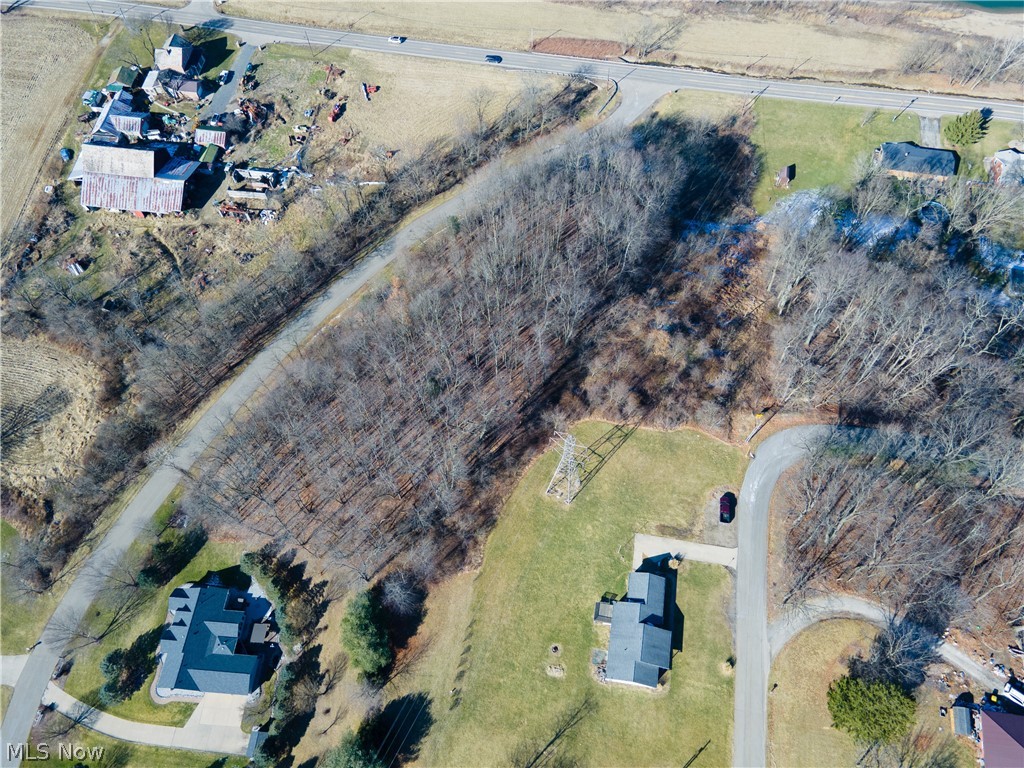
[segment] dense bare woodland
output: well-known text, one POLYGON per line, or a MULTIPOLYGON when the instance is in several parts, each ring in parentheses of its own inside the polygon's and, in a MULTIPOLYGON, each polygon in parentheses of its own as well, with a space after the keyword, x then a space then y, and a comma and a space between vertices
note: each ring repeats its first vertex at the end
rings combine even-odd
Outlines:
MULTIPOLYGON (((787 503, 789 601, 821 588, 838 588, 881 597, 891 608, 938 630, 971 611, 972 622, 995 626, 1024 619, 1024 302, 998 293, 968 271, 966 259, 978 243, 970 238, 1021 221, 1021 193, 976 186, 966 199, 955 185, 944 193, 952 217, 940 233, 928 228, 901 242, 862 244, 827 215, 813 228, 781 228, 767 261, 768 284, 780 318, 775 331, 775 373, 778 395, 790 407, 833 406, 845 423, 879 427, 875 432, 838 433, 819 447, 794 480, 787 503)), ((876 176, 864 180, 852 200, 838 201, 831 213, 838 219, 851 209, 862 221, 871 215, 914 210, 921 201, 920 190, 876 176)))
MULTIPOLYGON (((4 565, 17 571, 15 581, 31 592, 44 591, 66 574, 68 559, 86 542, 101 511, 145 466, 148 449, 230 374, 314 292, 353 264, 363 250, 395 225, 409 210, 448 189, 497 152, 577 119, 592 85, 570 81, 556 95, 527 92, 494 125, 483 124, 448 144, 433 146, 397 171, 387 171, 388 184, 369 194, 340 178, 336 188, 349 191, 304 200, 309 209, 308 246, 301 247, 290 237, 282 238, 268 267, 255 279, 234 278, 212 296, 197 290, 193 279, 197 270, 184 249, 175 255, 153 236, 143 240, 154 253, 127 254, 133 264, 173 263, 165 278, 156 283, 146 270, 133 268, 125 278, 97 297, 67 275, 59 265, 43 263, 19 268, 6 277, 4 333, 21 337, 39 333, 95 362, 106 376, 102 405, 109 413, 82 462, 81 473, 53 486, 45 499, 26 497, 13 488, 3 488, 5 517, 18 526, 25 540, 13 557, 5 557, 4 565)), ((58 207, 48 220, 40 250, 71 225, 71 213, 58 207)))
MULTIPOLYGON (((519 464, 526 450, 550 433, 546 413, 557 404, 588 397, 586 386, 625 411, 649 410, 689 386, 705 386, 685 365, 670 377, 651 377, 656 389, 650 392, 642 368, 630 382, 616 369, 602 371, 608 344, 628 363, 632 350, 611 338, 633 324, 651 330, 663 289, 682 285, 678 270, 689 263, 714 271, 715 250, 675 242, 685 219, 696 214, 720 216, 735 203, 719 181, 727 157, 750 176, 751 151, 736 136, 701 125, 662 121, 625 134, 576 137, 557 157, 510 171, 489 203, 453 224, 449 235, 407 258, 392 286, 364 300, 354 316, 325 332, 285 371, 285 379, 251 412, 243 416, 190 493, 187 505, 243 529, 302 548, 368 580, 397 557, 425 577, 450 553, 484 530, 496 508, 503 485, 492 481, 519 464), (622 386, 617 399, 605 390, 622 386)), ((695 298, 686 311, 692 329, 679 324, 674 333, 686 337, 710 321, 699 311, 712 305, 710 295, 687 289, 695 298)), ((703 355, 712 359, 723 352, 707 347, 703 355)), ((680 356, 693 341, 677 344, 680 356)))

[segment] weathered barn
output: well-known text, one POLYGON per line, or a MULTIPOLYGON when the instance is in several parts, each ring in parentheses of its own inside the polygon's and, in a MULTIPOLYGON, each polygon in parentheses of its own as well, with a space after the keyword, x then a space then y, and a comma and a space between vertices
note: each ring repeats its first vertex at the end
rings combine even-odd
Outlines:
POLYGON ((187 182, 200 164, 189 158, 172 156, 169 150, 163 146, 129 147, 89 143, 84 144, 69 179, 81 182, 81 203, 85 208, 164 214, 182 211, 187 182))
POLYGON ((211 126, 201 125, 195 130, 194 143, 199 146, 215 145, 223 149, 227 149, 227 131, 223 128, 211 126))
POLYGON ((131 95, 124 90, 115 94, 103 107, 91 133, 91 140, 112 143, 116 143, 122 135, 132 139, 140 139, 147 129, 149 116, 148 112, 135 111, 131 95))

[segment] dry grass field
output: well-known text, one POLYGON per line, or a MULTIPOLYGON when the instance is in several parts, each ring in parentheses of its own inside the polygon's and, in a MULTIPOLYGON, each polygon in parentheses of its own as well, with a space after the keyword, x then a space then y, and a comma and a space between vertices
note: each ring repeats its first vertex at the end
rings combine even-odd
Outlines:
MULTIPOLYGON (((471 2, 443 2, 436 0, 403 0, 399 2, 355 2, 351 0, 230 0, 221 10, 234 15, 351 29, 374 34, 395 34, 502 49, 525 50, 550 38, 568 41, 564 53, 575 53, 567 39, 597 40, 620 44, 618 54, 644 24, 680 18, 686 26, 676 42, 653 57, 670 63, 757 75, 785 76, 794 75, 850 82, 900 83, 902 78, 894 72, 901 56, 922 34, 974 34, 997 37, 1020 36, 1020 18, 1013 14, 989 14, 965 8, 924 6, 905 13, 893 24, 894 14, 866 6, 843 8, 833 4, 797 4, 789 9, 759 9, 746 3, 725 7, 710 3, 658 2, 640 4, 555 2, 550 0, 471 2)), ((923 76, 902 83, 941 90, 950 88, 942 78, 923 76)), ((1019 98, 1019 87, 1005 85, 998 92, 1019 98)))
POLYGON ((7 337, 0 348, 0 387, 3 399, 4 436, 2 474, 4 484, 31 493, 42 493, 47 480, 69 472, 80 463, 83 451, 91 440, 102 416, 96 402, 101 380, 100 372, 92 365, 66 351, 39 339, 20 341, 7 337))
POLYGON ((23 13, 5 15, 0 30, 0 93, 4 106, 0 120, 0 200, 0 234, 5 238, 20 216, 27 203, 41 194, 43 185, 54 180, 59 172, 58 144, 76 114, 81 84, 91 69, 97 52, 97 38, 82 25, 70 20, 23 13))
POLYGON ((768 762, 774 768, 816 768, 820 766, 853 766, 861 751, 848 735, 832 727, 830 714, 827 707, 827 693, 830 682, 847 673, 847 659, 868 649, 878 630, 865 622, 850 620, 833 620, 816 624, 795 637, 780 653, 772 665, 769 686, 779 685, 769 697, 768 762))
POLYGON ((306 166, 325 173, 359 166, 371 177, 379 177, 377 150, 397 151, 392 163, 399 165, 413 158, 431 143, 443 140, 498 117, 507 106, 529 90, 552 93, 557 84, 554 78, 509 72, 499 69, 350 50, 336 49, 317 55, 301 47, 278 45, 256 55, 258 87, 252 94, 260 101, 272 101, 285 123, 275 122, 255 144, 239 147, 234 156, 270 163, 284 162, 296 150, 288 144, 294 126, 314 122, 303 115, 306 109, 319 107, 316 124, 323 130, 311 138, 305 157, 306 166), (333 124, 328 117, 332 104, 347 97, 344 114, 333 124), (381 87, 368 103, 360 91, 362 82, 381 87), (327 82, 327 67, 332 64, 346 73, 327 82), (326 87, 338 95, 329 100, 319 92, 326 87), (346 146, 341 143, 347 137, 353 137, 346 146))

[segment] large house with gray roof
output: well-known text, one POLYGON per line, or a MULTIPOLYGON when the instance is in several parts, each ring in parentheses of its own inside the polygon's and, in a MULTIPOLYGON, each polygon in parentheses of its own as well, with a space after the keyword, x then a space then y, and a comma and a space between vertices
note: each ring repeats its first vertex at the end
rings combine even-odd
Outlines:
POLYGON ((263 598, 263 605, 250 595, 219 586, 186 585, 174 589, 169 598, 170 622, 161 638, 158 651, 160 666, 156 683, 156 693, 162 697, 180 696, 200 697, 207 693, 248 695, 258 687, 267 653, 267 635, 269 626, 265 619, 269 606, 263 598))
POLYGON ((657 687, 662 672, 670 668, 672 652, 672 632, 665 628, 667 583, 665 578, 657 574, 634 572, 629 574, 627 594, 624 598, 610 604, 610 618, 605 603, 599 603, 595 613, 595 621, 607 621, 611 626, 605 680, 652 688, 657 687))

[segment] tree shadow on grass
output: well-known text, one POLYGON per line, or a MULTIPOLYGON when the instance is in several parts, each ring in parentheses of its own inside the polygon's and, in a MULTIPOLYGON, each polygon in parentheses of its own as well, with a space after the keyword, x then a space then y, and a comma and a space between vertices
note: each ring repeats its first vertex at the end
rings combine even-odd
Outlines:
POLYGON ((390 701, 377 717, 367 725, 366 740, 376 751, 383 763, 389 765, 395 763, 402 764, 413 760, 418 756, 420 745, 434 723, 431 698, 424 692, 415 692, 390 701))

